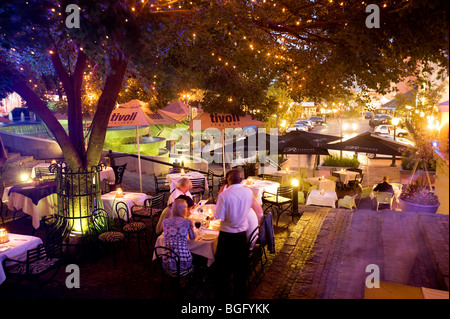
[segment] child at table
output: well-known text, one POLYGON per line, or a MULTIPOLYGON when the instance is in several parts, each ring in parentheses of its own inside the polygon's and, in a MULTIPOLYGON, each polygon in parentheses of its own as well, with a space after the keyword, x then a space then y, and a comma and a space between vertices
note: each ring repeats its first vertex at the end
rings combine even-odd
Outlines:
MULTIPOLYGON (((186 200, 177 198, 172 205, 171 212, 171 216, 165 219, 162 223, 164 234, 164 238, 165 246, 174 250, 180 256, 180 270, 183 271, 188 270, 192 268, 192 256, 190 251, 187 246, 187 238, 194 239, 195 235, 191 220, 187 219, 188 211, 188 205, 186 200)), ((176 265, 167 263, 165 266, 172 270, 176 270, 176 265)))

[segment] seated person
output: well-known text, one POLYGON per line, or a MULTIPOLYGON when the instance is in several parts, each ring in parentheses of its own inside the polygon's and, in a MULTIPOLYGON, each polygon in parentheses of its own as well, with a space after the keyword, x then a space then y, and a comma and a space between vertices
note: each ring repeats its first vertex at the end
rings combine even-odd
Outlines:
POLYGON ((389 180, 388 176, 384 176, 383 178, 383 182, 378 184, 377 185, 373 190, 375 191, 382 192, 389 192, 394 193, 394 191, 392 185, 389 184, 389 180))
POLYGON ((257 218, 258 224, 261 223, 262 220, 264 215, 263 210, 261 205, 253 195, 253 201, 251 207, 255 214, 256 214, 257 218))
MULTIPOLYGON (((171 217, 172 212, 171 214, 172 204, 174 203, 172 203, 166 207, 162 212, 160 216, 157 224, 155 228, 155 231, 157 236, 163 231, 162 224, 163 220, 167 218, 171 217)), ((184 195, 180 195, 174 200, 178 199, 182 199, 186 201, 188 206, 189 212, 195 205, 193 199, 188 196, 184 195)))
POLYGON ((228 171, 225 176, 225 182, 221 187, 218 193, 218 195, 222 193, 223 191, 227 189, 229 185, 228 181, 228 177, 229 177, 231 171, 228 171))
MULTIPOLYGON (((192 267, 192 256, 190 251, 187 246, 187 235, 191 239, 195 238, 192 222, 187 218, 188 212, 188 205, 185 199, 178 198, 172 203, 171 213, 171 217, 166 218, 162 223, 164 234, 164 245, 169 248, 173 249, 180 257, 180 271, 186 270, 192 267)), ((163 267, 167 267, 171 270, 176 270, 176 264, 168 264, 163 267)))
POLYGON ((193 199, 193 197, 190 191, 192 188, 192 183, 189 179, 185 177, 180 179, 176 188, 171 194, 169 197, 168 201, 168 205, 169 205, 177 198, 181 195, 185 195, 191 197, 189 198, 193 199))
POLYGON ((259 226, 258 218, 254 210, 252 208, 248 211, 247 216, 247 220, 248 226, 246 231, 247 239, 248 240, 250 240, 250 237, 255 228, 259 226))

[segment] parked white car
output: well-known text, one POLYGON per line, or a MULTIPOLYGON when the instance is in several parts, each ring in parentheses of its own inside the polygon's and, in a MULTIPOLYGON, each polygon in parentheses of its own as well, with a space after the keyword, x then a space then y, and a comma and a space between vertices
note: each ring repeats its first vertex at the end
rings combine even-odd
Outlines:
MULTIPOLYGON (((394 132, 394 127, 393 125, 380 125, 376 127, 375 128, 374 133, 377 134, 385 134, 389 135, 394 132)), ((395 129, 396 133, 396 136, 400 137, 404 137, 408 135, 409 133, 408 131, 402 128, 398 127, 395 129)))
POLYGON ((286 132, 297 131, 303 131, 308 132, 308 130, 309 130, 307 126, 306 126, 301 123, 297 123, 295 124, 294 125, 294 126, 287 129, 286 132))

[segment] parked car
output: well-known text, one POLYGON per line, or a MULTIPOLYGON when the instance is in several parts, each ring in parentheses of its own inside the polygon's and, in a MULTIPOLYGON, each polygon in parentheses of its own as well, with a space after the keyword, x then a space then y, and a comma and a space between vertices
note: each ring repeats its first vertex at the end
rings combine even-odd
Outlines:
POLYGON ((379 125, 386 124, 391 124, 392 116, 391 116, 387 114, 375 114, 371 120, 369 121, 369 125, 373 128, 374 128, 379 125))
POLYGON ((297 120, 295 124, 300 123, 308 127, 308 130, 311 130, 314 126, 313 122, 309 120, 305 119, 297 120))
POLYGON ((303 131, 307 132, 309 131, 308 127, 301 123, 295 123, 294 126, 287 129, 286 132, 297 131, 303 131))
MULTIPOLYGON (((376 127, 375 126, 374 133, 379 134, 385 134, 389 135, 394 132, 394 126, 392 125, 380 125, 376 127)), ((396 127, 395 132, 397 137, 404 137, 408 135, 409 133, 408 131, 400 127, 396 127)))
POLYGON ((373 113, 371 112, 366 112, 364 116, 365 119, 372 119, 373 113))
POLYGON ((318 116, 313 116, 308 119, 308 120, 313 122, 316 125, 322 125, 323 123, 323 118, 318 116))

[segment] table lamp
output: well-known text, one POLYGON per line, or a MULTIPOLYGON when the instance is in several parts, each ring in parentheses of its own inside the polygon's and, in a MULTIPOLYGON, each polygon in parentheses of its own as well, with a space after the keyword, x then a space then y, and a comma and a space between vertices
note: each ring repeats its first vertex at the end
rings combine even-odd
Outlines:
POLYGON ((51 164, 56 164, 57 162, 54 158, 51 162, 51 164))
POLYGON ((6 229, 2 228, 1 230, 0 228, 0 244, 1 244, 5 243, 9 241, 9 238, 8 233, 6 229))

